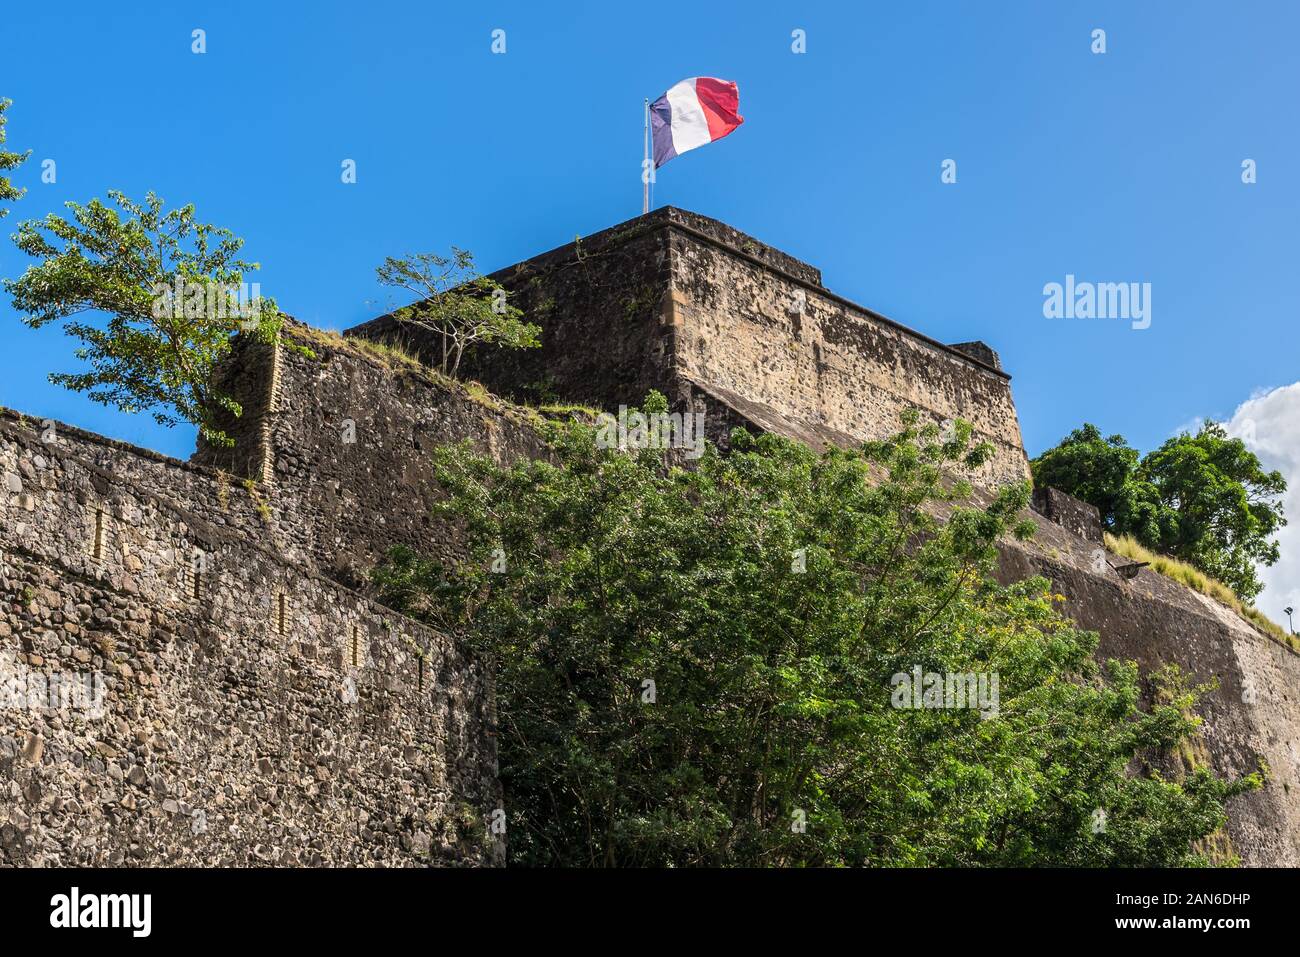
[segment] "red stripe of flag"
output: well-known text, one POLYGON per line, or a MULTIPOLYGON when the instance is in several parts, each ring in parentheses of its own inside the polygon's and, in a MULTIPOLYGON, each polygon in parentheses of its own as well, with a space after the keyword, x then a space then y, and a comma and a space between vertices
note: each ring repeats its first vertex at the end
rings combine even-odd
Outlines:
POLYGON ((744 122, 743 117, 738 115, 738 89, 736 83, 724 81, 709 77, 698 77, 695 84, 696 94, 707 121, 711 140, 715 141, 728 134, 744 122))

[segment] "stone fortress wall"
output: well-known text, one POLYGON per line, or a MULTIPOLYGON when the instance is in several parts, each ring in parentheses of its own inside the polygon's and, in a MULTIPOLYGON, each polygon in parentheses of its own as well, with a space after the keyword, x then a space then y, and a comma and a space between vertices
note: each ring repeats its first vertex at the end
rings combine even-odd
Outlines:
MULTIPOLYGON (((680 410, 705 410, 709 437, 721 444, 734 425, 786 435, 817 447, 882 438, 898 430, 902 410, 916 407, 931 421, 963 417, 995 448, 994 460, 975 480, 979 488, 1025 479, 1029 471, 1009 382, 994 351, 979 341, 945 346, 825 290, 819 270, 717 221, 667 207, 493 274, 511 293, 511 300, 543 328, 543 349, 471 356, 462 370, 504 393, 533 400, 548 393, 613 411, 620 403, 637 404, 650 388, 659 389, 680 410)), ((1066 597, 1066 610, 1081 626, 1100 633, 1099 656, 1136 660, 1146 675, 1168 663, 1178 664, 1195 682, 1216 684, 1201 704, 1205 723, 1195 759, 1230 777, 1270 768, 1265 789, 1235 798, 1220 851, 1252 865, 1300 866, 1300 656, 1223 606, 1146 568, 1129 579, 1115 570, 1129 560, 1105 552, 1095 511, 1056 490, 1039 489, 1033 514, 1041 530, 1032 543, 1005 542, 1000 574, 1009 581, 1042 574, 1066 597)), ((348 333, 428 352, 432 343, 382 316, 348 333)))
POLYGON ((402 544, 446 559, 455 548, 455 534, 432 521, 430 511, 436 492, 430 452, 438 445, 466 441, 504 461, 547 454, 527 412, 385 351, 368 348, 365 341, 324 334, 295 322, 287 324, 285 338, 311 350, 311 356, 283 347, 273 350, 258 345, 237 347, 231 365, 231 391, 254 410, 238 426, 249 438, 237 441, 234 452, 201 445, 192 461, 257 478, 266 489, 274 521, 268 531, 284 554, 318 568, 326 577, 365 591, 369 572, 391 546, 402 544), (255 448, 251 459, 239 452, 255 448))
POLYGON ((270 509, 267 490, 250 491, 235 479, 58 424, 41 425, 4 412, 0 429, 0 695, 0 865, 382 865, 487 863, 501 858, 484 822, 498 805, 489 677, 450 638, 402 617, 283 553, 285 512, 270 509))
POLYGON ((1137 661, 1149 704, 1156 692, 1149 675, 1167 665, 1176 665, 1196 684, 1212 684, 1196 709, 1204 723, 1189 749, 1158 770, 1176 777, 1202 764, 1223 777, 1234 778, 1268 767, 1267 783, 1262 790, 1233 797, 1228 806, 1229 822, 1210 850, 1222 860, 1233 854, 1248 866, 1300 866, 1300 654, 1212 599, 1145 567, 1130 576, 1119 571, 1131 560, 1105 551, 1097 510, 1055 490, 1040 490, 1032 513, 1039 530, 1028 543, 1009 540, 1001 544, 999 577, 1005 584, 1041 574, 1065 600, 1061 610, 1083 628, 1099 633, 1098 658, 1137 661))
MULTIPOLYGON (((489 676, 449 638, 392 613, 365 596, 367 571, 396 543, 447 558, 456 551, 456 533, 429 518, 436 491, 429 453, 437 444, 467 440, 503 461, 548 454, 535 429, 539 415, 375 346, 402 332, 383 316, 345 338, 289 323, 286 335, 314 352, 238 344, 222 375, 245 408, 234 451, 201 446, 189 464, 56 424, 52 433, 9 412, 0 417, 0 659, 26 675, 101 675, 106 713, 4 708, 0 718, 0 864, 475 864, 499 862, 503 850, 483 825, 499 803, 489 676)), ((1008 378, 982 343, 944 346, 825 291, 817 270, 714 221, 668 208, 497 273, 544 334, 542 350, 470 357, 465 372, 518 399, 556 398, 613 410, 659 388, 680 409, 704 410, 715 441, 736 425, 823 445, 887 436, 907 406, 935 420, 964 417, 997 449, 986 483, 1024 479, 1027 469, 1008 378)), ((1137 660, 1146 674, 1169 661, 1218 688, 1202 704, 1206 724, 1194 758, 1229 776, 1270 767, 1266 789, 1234 799, 1223 848, 1253 865, 1300 865, 1300 656, 1213 601, 1148 570, 1121 576, 1124 559, 1104 553, 1094 511, 1058 493, 1040 489, 1035 540, 1003 545, 1001 575, 1009 581, 1041 573, 1067 598, 1066 612, 1101 635, 1100 655, 1137 660)))
MULTIPOLYGON (((668 207, 496 272, 492 277, 511 291, 511 301, 545 329, 541 350, 486 350, 466 358, 461 373, 513 398, 535 399, 546 394, 607 409, 639 403, 651 387, 663 392, 678 411, 688 408, 712 412, 713 438, 724 442, 730 409, 756 424, 820 445, 884 438, 897 431, 902 411, 915 407, 934 423, 963 417, 996 449, 992 463, 977 479, 990 483, 1026 478, 1027 464, 1009 381, 993 351, 979 342, 946 346, 826 290, 817 269, 717 221, 680 209, 668 207)), ((430 339, 384 315, 347 333, 381 341, 399 341, 426 355, 436 351, 430 339)))

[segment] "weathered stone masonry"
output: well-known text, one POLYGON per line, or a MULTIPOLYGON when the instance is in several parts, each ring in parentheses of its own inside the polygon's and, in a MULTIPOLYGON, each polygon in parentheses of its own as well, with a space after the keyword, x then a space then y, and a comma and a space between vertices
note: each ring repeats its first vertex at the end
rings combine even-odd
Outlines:
MULTIPOLYGON (((982 343, 941 344, 826 290, 817 269, 714 220, 670 206, 500 271, 492 277, 512 291, 512 301, 544 329, 542 350, 486 350, 469 356, 461 370, 503 394, 526 399, 549 393, 602 408, 639 404, 651 387, 663 392, 677 408, 706 411, 712 439, 723 442, 730 425, 747 423, 820 445, 884 438, 897 430, 901 411, 915 407, 933 422, 964 417, 995 449, 994 459, 980 479, 987 483, 1024 479, 1028 471, 1008 376, 998 367, 996 354, 982 343)), ((404 341, 427 355, 437 351, 430 340, 384 316, 349 331, 349 335, 404 341)))
POLYGON ((252 400, 239 428, 252 439, 237 442, 233 461, 230 451, 201 446, 194 460, 269 479, 268 503, 275 521, 260 532, 273 538, 278 549, 295 560, 310 563, 331 579, 364 590, 368 573, 391 545, 402 544, 447 559, 454 547, 454 534, 434 523, 430 513, 436 490, 430 453, 436 445, 467 440, 503 461, 545 455, 545 447, 523 413, 482 393, 472 397, 463 384, 362 348, 366 343, 321 335, 294 322, 286 331, 289 338, 312 349, 310 357, 292 349, 239 348, 231 367, 239 371, 231 390, 252 400), (244 447, 260 450, 247 460, 237 455, 244 447), (262 398, 275 382, 274 399, 262 398))
MULTIPOLYGON (((1001 546, 1000 578, 1007 583, 1041 574, 1065 600, 1062 610, 1082 627, 1099 633, 1098 657, 1136 661, 1144 677, 1168 664, 1176 664, 1197 683, 1214 683, 1197 708, 1205 723, 1193 745, 1196 758, 1221 776, 1233 778, 1259 770, 1262 762, 1270 771, 1265 788, 1231 799, 1225 841, 1218 842, 1218 851, 1236 854, 1244 864, 1254 866, 1300 866, 1300 655, 1262 632, 1223 605, 1147 568, 1128 578, 1115 570, 1129 560, 1104 551, 1094 509, 1089 527, 1088 507, 1055 491, 1050 507, 1053 517, 1035 513, 1038 530, 1031 542, 1005 541, 1001 546)), ((1189 769, 1185 766, 1164 769, 1178 774, 1189 769)))
MULTIPOLYGON (((520 397, 557 396, 611 410, 621 403, 638 404, 651 387, 663 391, 677 409, 705 411, 709 437, 721 443, 732 426, 783 434, 817 447, 885 437, 898 430, 903 409, 916 408, 932 421, 962 417, 997 450, 988 470, 974 478, 981 487, 1024 479, 1028 470, 1008 379, 994 351, 979 341, 945 346, 826 291, 818 270, 721 223, 669 207, 494 273, 529 317, 543 326, 542 350, 471 355, 463 368, 499 391, 520 397)), ((1127 579, 1114 569, 1127 560, 1104 552, 1094 510, 1051 489, 1036 494, 1038 534, 1032 544, 1004 543, 1001 574, 1008 581, 1043 574, 1066 599, 1066 612, 1102 637, 1098 656, 1136 660, 1145 674, 1167 663, 1179 664, 1197 682, 1218 683, 1202 704, 1204 759, 1219 774, 1236 777, 1267 763, 1271 774, 1265 790, 1233 799, 1226 847, 1253 865, 1300 865, 1300 680, 1300 657, 1219 604, 1146 569, 1127 579)), ((378 340, 394 339, 426 352, 433 344, 382 316, 349 333, 378 340)))
MULTIPOLYGON (((440 443, 468 440, 503 461, 547 455, 531 413, 375 349, 364 340, 401 337, 391 319, 380 317, 346 340, 290 322, 288 336, 315 353, 238 343, 222 377, 245 413, 229 423, 236 450, 201 447, 188 464, 57 424, 53 433, 8 412, 0 416, 0 661, 29 675, 102 675, 105 713, 0 708, 0 864, 479 864, 502 860, 484 820, 499 805, 489 676, 449 638, 392 613, 365 596, 366 573, 393 543, 448 558, 456 550, 456 532, 429 517, 436 490, 429 454, 440 443)), ((468 356, 466 370, 503 394, 564 399, 612 410, 658 388, 681 410, 705 411, 709 437, 722 443, 733 425, 783 434, 819 447, 888 436, 907 407, 935 421, 962 416, 997 450, 981 486, 1025 477, 1025 459, 1009 383, 994 352, 982 343, 940 344, 829 293, 816 269, 713 220, 667 208, 497 273, 544 334, 543 350, 468 356)), ((1000 576, 1009 581, 1040 573, 1066 598, 1065 612, 1101 635, 1100 656, 1137 660, 1145 674, 1169 662, 1218 687, 1205 700, 1200 759, 1225 776, 1270 767, 1266 789, 1233 800, 1225 847, 1252 865, 1300 865, 1300 657, 1224 607, 1151 571, 1122 577, 1102 548, 1095 512, 1054 490, 1037 491, 1035 540, 1003 544, 1000 576)))
POLYGON ((50 433, 7 414, 0 421, 0 660, 26 675, 102 675, 105 691, 102 717, 71 709, 0 708, 0 863, 33 865, 120 864, 240 865, 481 863, 499 859, 502 847, 488 839, 485 818, 498 804, 488 678, 449 638, 401 617, 263 545, 275 523, 243 488, 209 472, 59 425, 50 433))

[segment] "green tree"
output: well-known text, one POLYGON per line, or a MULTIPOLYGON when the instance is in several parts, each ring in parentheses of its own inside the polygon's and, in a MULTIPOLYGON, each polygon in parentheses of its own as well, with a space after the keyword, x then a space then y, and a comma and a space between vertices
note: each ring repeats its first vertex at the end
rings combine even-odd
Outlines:
POLYGON ((1106 527, 1113 528, 1117 511, 1133 478, 1140 456, 1119 434, 1104 439, 1099 429, 1091 423, 1086 423, 1083 427, 1072 432, 1055 447, 1046 452, 1032 463, 1035 484, 1059 489, 1098 507, 1106 527))
POLYGON ((1281 502, 1287 484, 1280 471, 1265 471, 1256 455, 1238 438, 1230 438, 1222 425, 1208 421, 1196 435, 1180 434, 1145 456, 1137 472, 1137 480, 1155 490, 1162 507, 1176 519, 1162 526, 1163 534, 1157 549, 1194 565, 1231 587, 1244 600, 1251 603, 1263 588, 1257 576, 1256 567, 1272 565, 1280 558, 1276 534, 1286 523, 1281 502))
MULTIPOLYGON (((490 658, 496 673, 499 754, 512 863, 531 865, 1171 865, 1203 862, 1190 845, 1222 825, 1226 797, 1259 783, 1257 775, 1231 784, 1200 770, 1181 782, 1126 770, 1196 732, 1189 693, 1142 713, 1135 665, 1094 663, 1095 634, 1077 631, 1058 612, 1044 579, 1002 587, 991 578, 998 537, 1033 529, 1019 518, 1028 487, 1007 488, 982 508, 968 502, 969 487, 944 483, 952 464, 976 465, 990 453, 987 445, 971 448, 965 422, 946 441, 913 419, 896 439, 820 455, 782 438, 734 431, 729 455, 709 447, 691 470, 668 467, 663 451, 603 449, 597 429, 577 423, 554 426, 555 461, 525 461, 505 468, 461 445, 438 450, 435 463, 447 497, 439 512, 461 523, 469 541, 466 560, 450 566, 397 548, 375 578, 387 600, 465 638, 490 658), (901 682, 917 670, 998 680, 981 709, 898 707, 901 682)), ((651 394, 646 411, 664 411, 663 397, 651 394)))
POLYGON ((1031 463, 1035 485, 1059 489, 1097 507, 1104 527, 1113 533, 1132 535, 1146 544, 1163 541, 1175 518, 1162 504, 1156 490, 1137 476, 1141 456, 1120 434, 1104 438, 1096 425, 1087 422, 1031 463))
POLYGON ((378 280, 383 285, 404 289, 419 297, 417 301, 393 312, 395 320, 430 333, 440 345, 439 368, 446 374, 455 376, 465 350, 479 343, 508 348, 535 348, 540 346, 540 327, 524 321, 522 311, 508 303, 506 289, 475 271, 472 253, 453 246, 450 258, 431 253, 413 254, 403 258, 388 257, 376 270, 378 280))
MULTIPOLYGON (((5 126, 7 122, 5 112, 12 103, 10 99, 0 98, 0 173, 17 168, 30 156, 30 150, 25 153, 18 153, 7 151, 2 148, 6 140, 5 126)), ((24 194, 25 190, 13 186, 8 177, 0 174, 0 203, 19 199, 24 194)), ((0 218, 6 217, 9 210, 0 205, 0 218)))
POLYGON ((237 257, 244 241, 228 230, 196 221, 193 204, 165 211, 163 200, 150 193, 141 205, 114 190, 108 194, 115 207, 95 199, 85 205, 69 202, 70 218, 51 213, 42 220, 23 222, 14 238, 19 248, 39 261, 5 286, 25 324, 35 329, 62 320, 66 332, 83 343, 75 354, 89 365, 84 372, 50 374, 50 381, 87 394, 92 400, 132 413, 147 411, 161 424, 172 426, 184 421, 195 424, 210 443, 229 446, 234 442, 214 424, 220 410, 239 416, 240 404, 212 387, 213 367, 228 353, 233 335, 239 331, 267 342, 277 341, 282 320, 273 300, 244 295, 244 273, 260 267, 237 257))
POLYGON ((1240 439, 1230 438, 1220 424, 1208 421, 1196 435, 1181 434, 1141 458, 1119 435, 1103 439, 1097 427, 1087 423, 1031 463, 1035 483, 1060 489, 1098 507, 1104 526, 1116 534, 1130 535, 1149 548, 1191 564, 1232 588, 1245 602, 1252 602, 1262 588, 1255 568, 1275 563, 1280 555, 1275 535, 1285 522, 1280 498, 1287 486, 1279 471, 1267 472, 1240 439))

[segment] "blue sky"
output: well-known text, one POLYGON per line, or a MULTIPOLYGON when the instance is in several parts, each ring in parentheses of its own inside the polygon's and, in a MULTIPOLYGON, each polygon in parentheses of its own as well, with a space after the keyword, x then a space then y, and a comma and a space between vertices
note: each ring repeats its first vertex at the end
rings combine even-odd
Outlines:
MULTIPOLYGON (((1013 381, 1027 447, 1035 454, 1087 419, 1147 449, 1196 417, 1227 417, 1255 393, 1299 380, 1295 334, 1300 292, 1295 280, 1300 199, 1296 4, 1277 3, 675 3, 361 4, 318 1, 293 5, 261 2, 11 5, 0 38, 0 96, 11 97, 8 148, 34 151, 14 181, 30 190, 0 227, 7 236, 21 220, 119 188, 138 198, 150 189, 245 237, 263 289, 287 311, 316 325, 340 329, 374 315, 386 302, 372 269, 387 254, 464 245, 490 270, 639 214, 642 104, 685 76, 711 75, 738 81, 746 124, 724 141, 679 157, 661 170, 654 199, 719 218, 819 266, 830 288, 945 342, 981 338, 999 350, 1013 381), (1123 321, 1044 319, 1042 287, 1070 273, 1082 280, 1152 283, 1151 328, 1136 331, 1123 321), (358 183, 340 183, 342 160, 357 161, 358 183), (41 160, 57 161, 57 183, 40 182, 41 160), (1258 183, 1240 182, 1244 158, 1257 161, 1258 183), (1092 29, 1106 30, 1107 53, 1090 52, 1092 29), (206 30, 207 53, 191 53, 191 30, 206 30), (957 161, 957 183, 940 183, 941 162, 957 161), (507 53, 493 55, 490 32, 505 29, 507 53), (806 30, 807 53, 791 52, 793 29, 806 30)), ((70 342, 55 330, 28 331, 1 297, 0 404, 61 419, 183 457, 193 434, 117 414, 47 384, 45 373, 73 367, 70 342)), ((26 259, 7 242, 0 246, 0 275, 18 275, 26 259)))

